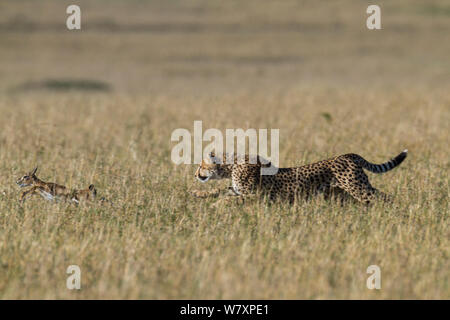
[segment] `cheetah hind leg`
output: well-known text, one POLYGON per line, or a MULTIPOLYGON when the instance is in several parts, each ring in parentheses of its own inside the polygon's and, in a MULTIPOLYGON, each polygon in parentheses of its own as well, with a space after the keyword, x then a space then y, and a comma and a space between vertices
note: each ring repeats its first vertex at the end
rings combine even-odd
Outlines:
POLYGON ((347 191, 349 194, 359 201, 366 204, 370 204, 376 201, 377 200, 381 200, 386 203, 391 203, 392 201, 391 197, 375 188, 366 186, 367 187, 364 187, 360 190, 356 189, 352 189, 347 191))
POLYGON ((392 201, 391 197, 373 187, 368 180, 367 176, 362 169, 356 174, 356 178, 353 174, 354 179, 350 179, 344 180, 337 177, 337 186, 345 191, 358 201, 367 204, 373 203, 374 201, 379 199, 387 203, 393 202, 392 201))

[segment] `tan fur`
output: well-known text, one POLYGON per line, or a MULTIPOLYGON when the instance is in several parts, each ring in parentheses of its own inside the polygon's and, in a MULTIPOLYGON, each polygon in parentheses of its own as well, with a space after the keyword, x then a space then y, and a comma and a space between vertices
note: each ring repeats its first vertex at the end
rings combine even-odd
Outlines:
MULTIPOLYGON (((261 175, 261 169, 264 165, 259 161, 249 162, 249 157, 245 156, 245 161, 238 162, 236 158, 230 163, 223 163, 222 158, 217 158, 212 152, 200 165, 196 171, 195 176, 199 181, 204 182, 215 179, 231 179, 232 184, 231 189, 235 196, 244 197, 259 192, 268 194, 270 199, 283 198, 293 201, 296 197, 313 195, 320 192, 326 195, 341 193, 347 194, 361 202, 368 203, 378 197, 384 200, 389 200, 388 196, 372 187, 363 169, 376 173, 383 173, 396 167, 406 158, 407 149, 393 159, 383 164, 372 164, 356 154, 347 154, 299 167, 289 168, 278 168, 278 172, 273 175, 261 175)), ((210 194, 195 191, 194 195, 200 197, 217 196, 219 192, 215 191, 210 194)))
POLYGON ((79 190, 75 190, 71 193, 70 200, 75 202, 78 203, 81 201, 92 201, 96 199, 97 193, 96 189, 95 189, 94 185, 91 184, 88 188, 79 190))
POLYGON ((65 186, 54 183, 49 182, 45 182, 39 179, 36 175, 37 167, 35 169, 21 177, 16 183, 22 188, 27 187, 31 187, 31 188, 21 193, 20 201, 25 202, 26 198, 35 195, 39 195, 48 200, 54 200, 57 198, 65 198, 70 194, 69 190, 65 186))
POLYGON ((59 200, 72 201, 77 203, 83 200, 94 200, 96 195, 96 190, 92 184, 89 188, 80 190, 70 190, 66 187, 52 182, 45 182, 36 177, 37 167, 35 169, 18 179, 16 183, 22 188, 32 187, 22 193, 20 199, 22 203, 29 197, 35 195, 39 195, 48 200, 59 200))

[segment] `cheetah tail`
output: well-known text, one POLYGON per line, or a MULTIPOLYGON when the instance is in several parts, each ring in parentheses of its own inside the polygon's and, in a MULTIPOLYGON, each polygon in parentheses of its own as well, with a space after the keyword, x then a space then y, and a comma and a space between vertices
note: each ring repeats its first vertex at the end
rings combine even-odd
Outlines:
POLYGON ((407 154, 408 150, 406 149, 394 158, 387 162, 380 164, 373 164, 369 162, 364 159, 361 160, 363 160, 361 164, 363 168, 368 170, 374 173, 383 173, 391 170, 401 164, 403 161, 407 156, 407 154))

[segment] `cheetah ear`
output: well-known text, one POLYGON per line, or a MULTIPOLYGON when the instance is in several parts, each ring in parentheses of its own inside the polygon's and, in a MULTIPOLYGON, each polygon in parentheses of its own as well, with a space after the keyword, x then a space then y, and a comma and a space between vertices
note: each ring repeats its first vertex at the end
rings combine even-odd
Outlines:
POLYGON ((212 164, 216 163, 217 157, 216 159, 215 152, 210 152, 208 156, 211 163, 214 163, 212 164))
POLYGON ((36 174, 38 167, 35 167, 31 173, 29 174, 32 176, 36 174))
POLYGON ((260 163, 262 167, 267 168, 272 166, 272 165, 271 161, 268 160, 260 156, 258 156, 258 163, 260 163))

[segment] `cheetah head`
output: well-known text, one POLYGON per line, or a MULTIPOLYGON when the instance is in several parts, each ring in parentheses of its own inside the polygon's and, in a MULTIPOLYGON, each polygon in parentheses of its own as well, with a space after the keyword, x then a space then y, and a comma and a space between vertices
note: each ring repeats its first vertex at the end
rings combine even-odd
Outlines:
POLYGON ((200 164, 195 173, 195 177, 201 182, 204 183, 211 179, 220 179, 229 178, 231 175, 229 165, 222 163, 222 159, 216 157, 212 151, 206 159, 202 160, 201 164, 200 164))
POLYGON ((30 186, 34 183, 34 179, 37 177, 35 175, 37 170, 37 166, 35 169, 26 174, 16 181, 16 182, 21 188, 25 187, 30 186))

